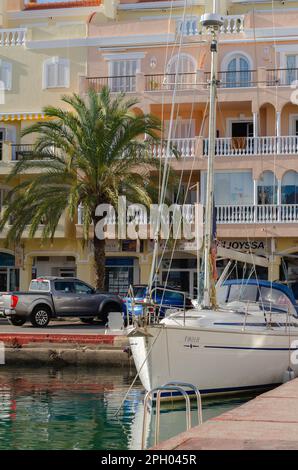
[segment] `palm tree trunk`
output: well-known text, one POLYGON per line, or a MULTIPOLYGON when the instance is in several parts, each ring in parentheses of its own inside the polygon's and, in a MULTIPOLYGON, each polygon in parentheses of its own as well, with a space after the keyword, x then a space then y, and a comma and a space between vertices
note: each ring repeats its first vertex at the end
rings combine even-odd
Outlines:
POLYGON ((96 277, 96 288, 100 290, 105 290, 105 240, 101 240, 97 238, 95 234, 94 235, 94 240, 93 238, 94 246, 94 265, 96 277))

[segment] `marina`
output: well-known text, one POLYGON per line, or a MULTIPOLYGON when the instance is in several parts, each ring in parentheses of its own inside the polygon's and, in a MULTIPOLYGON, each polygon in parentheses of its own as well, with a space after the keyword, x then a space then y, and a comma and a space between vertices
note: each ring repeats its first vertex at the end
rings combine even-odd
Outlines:
POLYGON ((298 48, 297 23, 298 1, 176 0, 0 0, 0 451, 92 451, 93 458, 109 453, 100 463, 134 467, 137 461, 128 451, 145 451, 151 455, 175 451, 179 458, 188 452, 228 450, 298 450, 298 164, 298 48))
MULTIPOLYGON (((26 367, 6 367, 0 377, 0 449, 21 450, 37 449, 70 450, 137 450, 141 448, 144 390, 139 382, 133 387, 117 417, 115 415, 133 378, 132 374, 121 369, 96 369, 80 368, 57 369, 49 367, 38 368, 26 367)), ((160 434, 162 439, 167 439, 185 431, 185 409, 183 404, 175 403, 162 409, 160 434)), ((236 407, 255 396, 251 394, 240 396, 206 400, 203 404, 203 417, 204 421, 236 407)), ((146 445, 149 449, 153 444, 154 418, 147 431, 146 445)), ((194 417, 197 410, 192 410, 194 417)))

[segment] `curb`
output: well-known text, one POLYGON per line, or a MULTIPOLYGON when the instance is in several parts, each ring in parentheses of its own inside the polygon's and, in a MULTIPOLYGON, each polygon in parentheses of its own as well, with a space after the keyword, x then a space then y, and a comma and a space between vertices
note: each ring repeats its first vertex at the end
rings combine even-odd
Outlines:
POLYGON ((72 365, 79 366, 83 365, 88 366, 105 367, 103 366, 117 367, 134 368, 133 360, 121 349, 88 349, 88 347, 84 348, 71 349, 55 348, 36 348, 5 348, 5 365, 50 365, 60 367, 72 365))
POLYGON ((34 334, 12 333, 0 333, 0 341, 7 345, 17 345, 22 346, 27 345, 31 343, 58 343, 95 344, 99 344, 116 345, 123 342, 124 337, 126 339, 126 335, 101 335, 67 334, 34 334))

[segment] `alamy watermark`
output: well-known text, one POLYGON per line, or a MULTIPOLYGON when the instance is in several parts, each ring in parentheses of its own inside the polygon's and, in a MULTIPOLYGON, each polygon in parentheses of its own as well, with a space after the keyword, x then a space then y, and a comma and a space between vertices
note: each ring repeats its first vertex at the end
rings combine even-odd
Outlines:
POLYGON ((95 234, 98 239, 139 240, 154 239, 157 233, 161 240, 166 240, 170 238, 177 240, 195 240, 202 238, 203 230, 203 209, 202 205, 198 204, 193 205, 189 204, 173 204, 169 206, 165 204, 153 204, 148 208, 141 204, 128 204, 125 196, 118 197, 118 204, 117 208, 109 204, 102 204, 97 206, 95 214, 99 219, 95 227, 95 234))

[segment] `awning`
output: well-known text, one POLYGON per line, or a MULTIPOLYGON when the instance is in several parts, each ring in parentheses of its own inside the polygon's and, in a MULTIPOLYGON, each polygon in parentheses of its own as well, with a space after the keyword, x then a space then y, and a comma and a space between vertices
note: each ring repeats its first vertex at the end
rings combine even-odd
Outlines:
POLYGON ((45 119, 45 114, 41 112, 23 112, 21 113, 0 113, 0 121, 15 121, 32 120, 36 120, 45 119))

